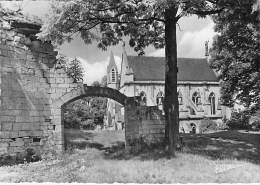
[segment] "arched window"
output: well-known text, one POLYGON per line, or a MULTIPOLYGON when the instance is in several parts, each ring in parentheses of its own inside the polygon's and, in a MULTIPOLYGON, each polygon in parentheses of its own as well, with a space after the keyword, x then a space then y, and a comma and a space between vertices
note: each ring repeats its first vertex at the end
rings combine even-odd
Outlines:
POLYGON ((201 104, 201 98, 199 93, 198 92, 194 92, 192 96, 192 100, 195 105, 197 106, 201 104))
POLYGON ((182 94, 179 90, 178 93, 178 100, 179 104, 183 104, 183 99, 182 94))
POLYGON ((116 82, 116 72, 114 68, 111 70, 111 82, 116 82))
POLYGON ((146 95, 144 91, 141 91, 139 95, 140 97, 140 101, 141 105, 146 105, 147 103, 146 95))
POLYGON ((162 91, 159 91, 156 97, 156 101, 157 105, 162 105, 163 103, 164 96, 162 91))
POLYGON ((191 129, 190 133, 195 134, 196 132, 196 124, 192 123, 190 125, 191 129))
POLYGON ((212 93, 210 93, 209 98, 210 107, 210 111, 211 115, 212 115, 216 114, 215 101, 215 95, 212 91, 212 93))

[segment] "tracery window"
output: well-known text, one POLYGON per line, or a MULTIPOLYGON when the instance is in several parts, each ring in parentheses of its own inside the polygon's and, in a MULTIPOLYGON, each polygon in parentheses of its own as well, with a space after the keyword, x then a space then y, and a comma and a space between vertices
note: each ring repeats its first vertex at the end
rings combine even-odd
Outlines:
POLYGON ((215 95, 212 91, 212 93, 210 93, 209 98, 210 107, 210 111, 211 115, 212 115, 216 114, 215 99, 215 95))
POLYGON ((197 106, 201 104, 201 97, 199 93, 198 92, 194 92, 192 96, 192 100, 195 105, 197 106))
POLYGON ((178 100, 179 104, 183 104, 183 97, 181 91, 178 91, 178 100))
POLYGON ((141 91, 139 95, 140 97, 140 101, 142 105, 147 105, 147 100, 146 95, 144 91, 141 91))
POLYGON ((163 103, 164 96, 162 91, 159 91, 156 97, 156 101, 157 105, 162 105, 163 103))

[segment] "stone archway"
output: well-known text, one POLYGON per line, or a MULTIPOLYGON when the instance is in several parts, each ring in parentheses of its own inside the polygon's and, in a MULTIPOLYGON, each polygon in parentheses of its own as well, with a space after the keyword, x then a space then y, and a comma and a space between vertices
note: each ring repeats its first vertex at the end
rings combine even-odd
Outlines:
POLYGON ((96 96, 109 98, 114 100, 123 105, 125 105, 127 97, 119 91, 111 88, 105 87, 100 87, 83 85, 81 87, 74 89, 57 99, 55 103, 58 104, 64 105, 81 98, 83 97, 90 96, 96 96))
POLYGON ((64 150, 64 144, 65 146, 64 139, 64 127, 62 118, 63 116, 63 107, 72 102, 82 98, 85 97, 93 96, 104 97, 112 99, 116 101, 122 105, 125 106, 128 101, 127 102, 128 97, 123 94, 119 91, 111 88, 105 87, 88 86, 84 84, 82 84, 77 87, 66 93, 60 97, 54 100, 53 105, 55 121, 57 134, 57 138, 60 138, 56 141, 56 145, 60 145, 59 149, 64 150))

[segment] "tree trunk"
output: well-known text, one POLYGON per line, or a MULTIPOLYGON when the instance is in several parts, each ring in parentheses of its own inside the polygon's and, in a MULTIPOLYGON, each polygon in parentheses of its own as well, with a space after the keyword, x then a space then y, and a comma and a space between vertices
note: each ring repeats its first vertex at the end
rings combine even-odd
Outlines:
POLYGON ((178 104, 177 85, 177 71, 178 73, 177 64, 177 50, 176 29, 176 25, 177 21, 176 16, 177 12, 177 8, 170 8, 165 10, 165 56, 166 54, 165 61, 165 95, 164 106, 166 126, 165 133, 166 139, 168 146, 168 151, 169 157, 175 156, 178 134, 179 136, 179 108, 178 104))

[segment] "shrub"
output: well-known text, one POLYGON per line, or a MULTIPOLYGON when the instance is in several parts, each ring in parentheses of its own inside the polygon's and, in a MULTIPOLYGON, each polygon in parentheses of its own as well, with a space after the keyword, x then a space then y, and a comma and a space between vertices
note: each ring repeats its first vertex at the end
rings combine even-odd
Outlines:
POLYGON ((249 121, 250 116, 247 111, 242 111, 244 112, 232 112, 231 117, 231 119, 227 121, 227 126, 231 129, 248 129, 250 128, 249 121))
POLYGON ((251 129, 254 130, 260 130, 260 121, 259 120, 254 122, 251 124, 251 129))
POLYGON ((64 127, 67 128, 75 128, 79 129, 80 128, 81 120, 79 118, 75 117, 68 117, 70 118, 66 118, 64 121, 64 127))
POLYGON ((253 115, 250 117, 249 122, 250 128, 253 130, 260 130, 260 111, 257 112, 253 115))
POLYGON ((200 133, 204 133, 210 131, 214 131, 218 129, 217 123, 207 118, 206 118, 202 120, 201 119, 200 126, 200 133))

